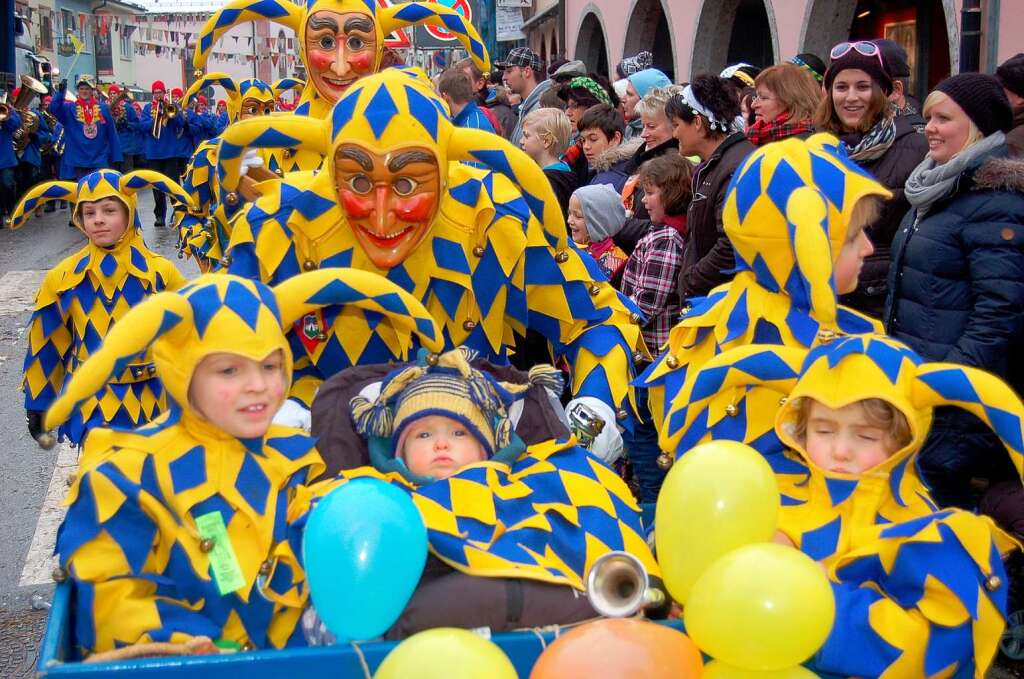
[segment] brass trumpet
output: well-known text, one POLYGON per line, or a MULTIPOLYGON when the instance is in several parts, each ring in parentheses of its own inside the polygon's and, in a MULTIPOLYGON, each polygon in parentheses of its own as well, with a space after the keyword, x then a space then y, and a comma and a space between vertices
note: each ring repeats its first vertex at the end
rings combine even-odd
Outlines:
POLYGON ((593 609, 602 616, 615 618, 630 617, 641 611, 665 607, 668 602, 665 592, 660 588, 652 584, 646 569, 638 558, 628 552, 620 551, 612 551, 596 559, 587 576, 586 594, 593 609))

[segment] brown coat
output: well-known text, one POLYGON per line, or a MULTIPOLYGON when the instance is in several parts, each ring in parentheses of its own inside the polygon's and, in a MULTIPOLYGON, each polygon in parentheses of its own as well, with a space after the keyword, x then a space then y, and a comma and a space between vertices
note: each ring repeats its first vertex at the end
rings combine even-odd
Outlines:
POLYGON ((1024 155, 1024 105, 1014 110, 1013 127, 1010 131, 1006 133, 1006 143, 1010 150, 1011 154, 1018 157, 1024 155))

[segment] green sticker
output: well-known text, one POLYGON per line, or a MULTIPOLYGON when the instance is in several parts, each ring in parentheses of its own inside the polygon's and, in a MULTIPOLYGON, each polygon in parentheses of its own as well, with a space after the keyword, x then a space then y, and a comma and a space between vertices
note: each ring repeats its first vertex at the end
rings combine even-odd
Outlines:
POLYGON ((219 511, 214 511, 195 518, 201 538, 212 542, 212 548, 208 553, 212 574, 217 584, 219 592, 222 596, 243 588, 246 584, 223 519, 219 511))

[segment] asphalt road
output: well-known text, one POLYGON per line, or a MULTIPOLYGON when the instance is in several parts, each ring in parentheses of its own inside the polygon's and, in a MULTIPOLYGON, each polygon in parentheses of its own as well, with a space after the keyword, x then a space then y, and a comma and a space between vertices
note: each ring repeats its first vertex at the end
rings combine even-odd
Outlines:
MULTIPOLYGON (((67 227, 69 211, 56 211, 31 220, 19 231, 0 230, 0 442, 0 630, 0 678, 33 677, 40 637, 45 624, 46 610, 33 610, 33 597, 37 606, 49 599, 53 588, 49 575, 52 566, 49 560, 56 528, 63 513, 59 503, 66 488, 66 477, 74 471, 75 451, 59 446, 49 451, 41 450, 27 434, 21 389, 21 371, 26 346, 25 329, 36 290, 46 271, 83 246, 86 240, 79 230, 67 227)), ((199 273, 190 261, 177 259, 175 250, 176 236, 173 229, 153 229, 151 192, 139 197, 140 214, 148 247, 176 263, 188 278, 199 273)))

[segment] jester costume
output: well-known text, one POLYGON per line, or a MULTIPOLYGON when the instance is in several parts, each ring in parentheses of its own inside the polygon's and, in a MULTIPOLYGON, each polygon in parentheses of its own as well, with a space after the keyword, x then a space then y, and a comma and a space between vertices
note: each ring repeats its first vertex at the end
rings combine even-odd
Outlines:
MULTIPOLYGON (((187 211, 180 207, 175 210, 174 220, 179 232, 179 253, 188 253, 204 272, 217 269, 230 234, 230 220, 245 203, 241 199, 226 204, 216 176, 217 159, 220 137, 214 136, 200 143, 191 157, 182 180, 183 187, 192 197, 196 209, 187 211)), ((204 88, 218 84, 226 91, 229 120, 233 122, 258 115, 269 115, 275 111, 276 96, 302 82, 292 79, 282 79, 272 87, 259 79, 248 79, 237 82, 224 73, 210 73, 197 80, 184 95, 183 104, 186 108, 191 98, 204 88)), ((274 149, 260 151, 264 169, 280 174, 282 166, 282 158, 288 152, 274 149)))
MULTIPOLYGON (((421 300, 442 327, 446 347, 465 345, 493 362, 505 364, 515 335, 532 328, 544 335, 557 356, 566 358, 572 371, 572 394, 599 399, 619 422, 628 425, 632 408, 629 384, 634 348, 641 347, 636 306, 612 288, 592 258, 582 255, 568 238, 558 204, 540 168, 521 151, 493 134, 453 126, 440 99, 419 71, 391 69, 353 84, 326 122, 298 116, 253 119, 231 126, 221 138, 220 179, 227 190, 237 185, 242 148, 267 146, 312 148, 328 158, 321 172, 287 174, 280 182, 266 182, 264 194, 236 217, 227 254, 229 272, 273 284, 321 266, 347 266, 380 273, 421 300), (480 162, 491 170, 467 166, 459 160, 480 162)), ((297 375, 292 395, 308 405, 321 382, 349 366, 392 361, 396 342, 370 315, 350 319, 335 333, 337 317, 322 314, 309 316, 291 335, 297 375)))
POLYGON ((659 431, 659 446, 670 456, 683 454, 704 437, 737 439, 765 452, 781 448, 772 430, 778 397, 755 388, 718 391, 702 410, 692 409, 684 393, 691 387, 692 373, 721 351, 754 343, 806 347, 838 333, 847 334, 881 331, 880 323, 838 305, 832 268, 846 240, 851 214, 858 200, 874 196, 889 197, 887 190, 847 158, 836 138, 821 133, 804 141, 794 138, 763 146, 748 157, 733 176, 725 201, 722 223, 736 253, 736 275, 731 282, 715 289, 707 297, 690 299, 681 321, 671 331, 667 348, 636 382, 648 389, 652 416, 659 431), (692 425, 695 418, 702 420, 700 428, 692 425))
MULTIPOLYGON (((297 36, 299 52, 308 77, 294 114, 319 119, 326 118, 337 100, 357 79, 380 71, 385 50, 385 38, 394 31, 417 25, 432 25, 451 33, 462 45, 480 69, 485 72, 490 68, 487 51, 474 26, 457 11, 441 3, 413 1, 382 8, 377 0, 308 0, 304 3, 293 3, 286 0, 232 0, 215 12, 200 31, 193 59, 195 69, 203 69, 216 42, 233 27, 244 22, 267 20, 291 29, 297 36)), ((322 164, 323 156, 308 148, 299 149, 287 159, 285 171, 314 170, 322 164)))
POLYGON ((296 625, 308 595, 299 558, 302 533, 290 519, 292 499, 299 487, 324 469, 312 439, 296 429, 272 424, 262 438, 238 439, 221 430, 189 405, 189 388, 195 368, 206 356, 226 351, 258 362, 281 350, 286 380, 292 375, 284 329, 312 309, 335 304, 372 310, 399 333, 422 332, 421 342, 435 349, 441 345, 437 330, 418 301, 373 273, 334 269, 298 276, 273 289, 260 283, 222 274, 201 276, 176 293, 160 293, 132 309, 78 372, 47 414, 48 427, 63 422, 130 358, 151 348, 155 369, 171 397, 171 407, 160 418, 134 431, 97 429, 87 442, 78 478, 68 494, 69 510, 56 538, 61 567, 76 581, 75 645, 85 653, 150 641, 180 642, 201 635, 249 649, 304 644, 296 625), (209 534, 206 522, 222 522, 223 530, 209 534), (226 572, 222 569, 228 554, 237 564, 226 572))
MULTIPOLYGON (((185 279, 172 263, 149 249, 143 241, 137 209, 137 192, 148 187, 170 194, 174 200, 189 204, 189 198, 178 184, 158 173, 142 169, 122 175, 109 169, 88 174, 77 183, 62 181, 40 183, 25 195, 13 214, 12 229, 20 228, 37 207, 53 199, 76 202, 72 219, 82 229, 81 204, 113 197, 124 203, 128 212, 127 228, 119 241, 108 248, 90 242, 48 272, 37 295, 27 332, 29 345, 24 364, 25 409, 31 412, 45 411, 59 394, 68 376, 98 349, 110 330, 134 307, 149 296, 184 285, 185 279)), ((101 425, 129 428, 148 422, 167 407, 164 390, 148 357, 142 356, 122 366, 109 382, 100 385, 64 424, 58 434, 79 445, 91 428, 101 425)))
POLYGON ((786 449, 765 456, 775 471, 782 499, 778 527, 796 547, 828 568, 837 607, 834 629, 814 661, 817 669, 845 676, 872 677, 983 677, 994 656, 1005 622, 1008 587, 1001 557, 1019 546, 988 518, 957 509, 937 510, 919 476, 915 459, 930 429, 934 407, 953 406, 967 410, 985 422, 1002 439, 1018 472, 1024 469, 1024 405, 1010 387, 991 374, 958 364, 927 363, 905 345, 884 336, 872 334, 841 338, 811 350, 795 347, 756 345, 732 349, 708 361, 694 377, 693 404, 698 410, 711 393, 758 386, 783 399, 773 427, 786 449), (881 399, 907 418, 911 441, 881 463, 859 474, 831 472, 813 462, 797 432, 801 401, 808 398, 834 410, 868 399, 881 399))
MULTIPOLYGON (((561 374, 550 365, 531 368, 527 382, 505 383, 469 364, 474 352, 461 348, 392 371, 384 378, 376 397, 356 396, 350 404, 356 430, 367 439, 372 466, 342 472, 340 476, 303 491, 317 497, 353 478, 372 477, 387 481, 408 492, 427 526, 430 554, 445 565, 428 569, 397 627, 387 636, 397 639, 430 623, 466 627, 489 626, 494 630, 568 623, 596 616, 587 602, 576 603, 594 561, 614 549, 634 554, 655 578, 660 573, 641 530, 639 508, 627 487, 615 472, 569 440, 547 440, 527 447, 514 430, 509 408, 537 384, 557 394, 561 391, 561 374), (457 468, 448 478, 435 478, 407 459, 407 442, 419 435, 414 423, 436 415, 462 426, 464 435, 475 439, 485 459, 457 468), (521 608, 529 612, 525 619, 494 619, 492 608, 505 609, 506 579, 531 581, 512 586, 524 600, 521 608), (432 606, 438 592, 471 591, 476 597, 451 600, 444 606, 432 606)), ((449 445, 428 440, 426 445, 444 454, 449 445)))

